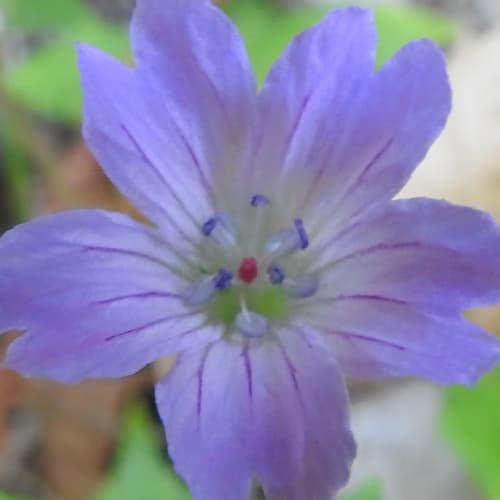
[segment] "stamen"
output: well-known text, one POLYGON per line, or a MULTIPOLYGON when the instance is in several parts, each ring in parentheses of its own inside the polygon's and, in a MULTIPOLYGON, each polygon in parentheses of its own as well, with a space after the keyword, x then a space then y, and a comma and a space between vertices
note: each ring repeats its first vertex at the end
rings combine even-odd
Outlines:
POLYGON ((259 194, 255 194, 251 199, 251 206, 256 207, 265 206, 269 204, 269 200, 266 196, 259 194))
POLYGON ((184 300, 186 304, 193 307, 197 307, 207 305, 212 299, 217 291, 221 291, 227 289, 231 284, 234 275, 228 270, 222 267, 215 275, 209 276, 205 276, 193 282, 184 293, 184 300))
POLYGON ((224 290, 228 288, 231 284, 233 278, 233 274, 225 268, 221 268, 218 272, 213 278, 215 286, 218 290, 224 290))
POLYGON ((296 298, 308 298, 314 295, 317 291, 319 287, 319 280, 317 276, 313 275, 304 275, 297 278, 291 279, 288 278, 284 280, 283 284, 285 292, 291 297, 296 298))
POLYGON ((301 249, 305 249, 309 246, 309 242, 307 234, 304 227, 303 220, 301 219, 295 219, 294 221, 295 227, 300 238, 301 242, 301 249))
POLYGON ((269 238, 265 244, 265 250, 268 255, 274 258, 278 258, 287 256, 293 253, 297 250, 301 248, 302 244, 298 233, 293 229, 286 229, 276 233, 269 238))
POLYGON ((271 283, 276 284, 280 284, 284 281, 285 277, 285 274, 283 269, 279 264, 275 263, 271 263, 268 267, 267 272, 271 283))
POLYGON ((206 237, 210 236, 217 223, 217 219, 213 217, 209 219, 202 225, 202 232, 206 237))
POLYGON ((281 258, 289 255, 300 249, 307 249, 309 242, 303 223, 302 219, 295 219, 294 224, 295 228, 281 230, 270 237, 265 244, 266 253, 273 258, 281 258))
POLYGON ((201 231, 206 237, 210 237, 219 245, 223 247, 232 247, 236 246, 237 239, 236 236, 236 231, 232 219, 227 214, 219 213, 207 220, 202 226, 201 231))
POLYGON ((215 280, 213 276, 208 276, 195 281, 190 285, 184 293, 184 300, 187 305, 193 307, 198 307, 206 305, 211 301, 217 290, 215 280))
POLYGON ((255 258, 244 258, 241 263, 239 269, 239 274, 238 272, 239 277, 242 281, 246 283, 250 283, 257 277, 258 273, 258 269, 257 262, 255 258))
POLYGON ((244 335, 248 337, 255 338, 259 338, 263 336, 267 333, 269 326, 268 320, 263 316, 259 314, 249 311, 245 309, 238 313, 236 319, 235 324, 238 330, 244 335))
POLYGON ((269 199, 265 196, 261 194, 255 194, 251 199, 250 203, 252 207, 257 208, 254 212, 254 217, 253 240, 249 247, 253 249, 253 250, 257 250, 259 246, 259 236, 261 232, 262 219, 267 211, 261 209, 269 204, 269 199))

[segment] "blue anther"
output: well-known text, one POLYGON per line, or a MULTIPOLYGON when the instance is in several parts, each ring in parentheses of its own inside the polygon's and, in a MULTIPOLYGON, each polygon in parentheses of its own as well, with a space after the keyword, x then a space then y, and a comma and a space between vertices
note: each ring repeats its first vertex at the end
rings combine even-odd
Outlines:
POLYGON ((214 277, 213 281, 217 289, 222 290, 228 289, 230 285, 233 278, 233 274, 225 268, 221 268, 214 277))
POLYGON ((217 224, 217 219, 214 217, 212 217, 206 221, 202 226, 202 232, 205 236, 209 237, 212 232, 217 224))
POLYGON ((271 283, 276 284, 280 284, 284 281, 285 277, 285 274, 282 267, 279 265, 275 263, 271 263, 268 267, 267 272, 271 283))
POLYGON ((301 249, 306 249, 309 245, 309 241, 302 219, 295 219, 294 222, 296 230, 299 236, 301 245, 301 249))
POLYGON ((266 196, 259 194, 257 194, 251 197, 251 206, 256 207, 265 206, 269 204, 269 200, 266 196))
POLYGON ((220 247, 229 248, 235 247, 237 242, 236 235, 236 230, 233 221, 229 215, 221 212, 215 214, 204 223, 201 228, 201 231, 204 236, 209 237, 220 247))

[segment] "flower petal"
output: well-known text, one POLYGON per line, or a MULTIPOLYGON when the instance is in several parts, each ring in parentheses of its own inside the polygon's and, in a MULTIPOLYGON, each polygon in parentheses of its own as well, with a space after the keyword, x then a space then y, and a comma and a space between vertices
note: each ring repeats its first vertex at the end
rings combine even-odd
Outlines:
POLYGON ((270 500, 303 500, 329 500, 332 494, 346 482, 356 446, 348 428, 347 397, 339 372, 324 348, 310 342, 301 333, 289 331, 281 334, 281 338, 254 345, 220 342, 207 349, 181 355, 175 368, 157 387, 157 404, 166 429, 170 452, 177 470, 186 481, 195 499, 216 500, 223 498, 247 500, 253 478, 262 484, 270 500))
POLYGON ((176 242, 176 246, 189 249, 193 242, 193 235, 198 235, 200 225, 214 209, 209 186, 205 174, 198 169, 197 160, 193 158, 185 138, 178 131, 167 110, 162 105, 162 95, 137 71, 125 66, 110 56, 90 46, 80 45, 78 49, 80 70, 82 79, 84 116, 83 134, 88 145, 114 184, 147 216, 164 230, 167 238, 176 242))
MULTIPOLYGON (((319 147, 324 151, 325 144, 319 143, 317 137, 327 125, 346 126, 338 117, 358 108, 359 94, 374 70, 376 38, 373 14, 369 10, 353 7, 332 12, 318 25, 306 31, 294 39, 281 57, 273 66, 264 84, 259 97, 259 121, 257 127, 259 134, 251 173, 260 188, 274 194, 277 182, 283 181, 282 174, 292 170, 297 176, 310 177, 311 173, 303 169, 311 163, 304 163, 308 155, 319 147)), ((332 134, 328 140, 335 143, 338 139, 338 135, 332 134)), ((281 184, 280 191, 286 191, 281 184)))
POLYGON ((184 308, 178 292, 187 285, 176 260, 155 231, 135 222, 123 215, 91 210, 69 212, 43 217, 9 231, 0 239, 0 304, 0 330, 17 329, 28 331, 9 347, 6 365, 28 376, 46 376, 62 382, 76 382, 87 378, 123 376, 135 372, 158 357, 218 338, 220 332, 204 325, 205 317, 191 313, 184 308))
POLYGON ((450 108, 450 92, 443 55, 435 44, 426 40, 409 43, 378 72, 374 71, 375 35, 371 12, 356 8, 334 10, 323 22, 296 38, 272 70, 260 96, 261 116, 259 126, 262 132, 255 154, 254 168, 264 189, 274 193, 277 185, 282 195, 281 202, 293 216, 303 216, 311 231, 323 227, 325 232, 376 202, 389 199, 399 191, 445 125, 450 108))
POLYGON ((226 497, 235 500, 247 500, 250 490, 250 473, 246 456, 252 422, 248 419, 250 402, 247 392, 247 382, 241 349, 234 345, 220 342, 206 349, 182 353, 177 359, 175 366, 167 377, 156 386, 156 402, 166 430, 170 455, 178 472, 186 482, 195 500, 219 500, 226 497))
POLYGON ((138 0, 132 23, 131 32, 133 51, 139 70, 159 91, 164 111, 175 123, 179 133, 188 139, 192 156, 198 158, 199 166, 209 180, 215 175, 214 186, 223 187, 216 193, 223 198, 240 185, 232 182, 248 146, 257 94, 255 77, 239 32, 221 10, 207 0, 138 0))
POLYGON ((322 288, 327 296, 348 295, 377 295, 420 305, 427 308, 459 311, 472 307, 490 305, 500 302, 500 227, 491 216, 478 210, 431 199, 413 199, 395 201, 375 207, 368 216, 359 219, 316 248, 320 255, 314 262, 314 270, 322 274, 322 288))
MULTIPOLYGON (((262 454, 262 467, 267 469, 267 475, 262 478, 269 500, 330 500, 339 489, 344 486, 349 477, 350 469, 356 450, 355 443, 349 427, 348 398, 342 377, 335 362, 311 328, 293 331, 284 331, 280 336, 283 350, 302 413, 304 446, 299 473, 295 477, 291 484, 280 487, 278 483, 272 484, 276 477, 272 468, 272 448, 267 450, 268 459, 262 454)), ((283 419, 270 425, 267 432, 280 432, 276 428, 283 424, 283 419)), ((270 400, 264 400, 260 411, 265 412, 270 400)), ((289 439, 298 439, 294 435, 289 439)))
MULTIPOLYGON (((451 108, 451 92, 446 69, 446 60, 440 48, 431 40, 419 40, 408 44, 389 60, 374 77, 371 92, 365 102, 367 112, 359 132, 346 139, 345 156, 339 158, 336 153, 326 161, 332 166, 341 165, 340 169, 333 168, 331 178, 340 189, 333 193, 327 179, 316 176, 315 184, 325 188, 309 195, 311 201, 315 195, 324 203, 325 214, 341 213, 344 219, 363 210, 380 201, 389 200, 401 190, 418 164, 423 160, 428 150, 444 128, 451 108), (351 160, 356 154, 354 149, 363 144, 363 149, 370 154, 368 161, 353 164, 351 160)), ((319 205, 316 213, 322 209, 319 205)), ((339 139, 333 142, 338 145, 339 139)))
POLYGON ((420 376, 441 384, 457 384, 472 385, 485 373, 492 369, 500 360, 500 340, 460 317, 427 312, 409 304, 400 303, 373 296, 351 296, 312 307, 308 314, 309 322, 324 333, 345 373, 358 377, 420 376))
POLYGON ((471 384, 500 360, 500 341, 462 318, 462 311, 470 307, 493 304, 500 302, 500 227, 490 216, 480 211, 431 199, 411 199, 382 204, 335 235, 318 249, 320 256, 315 262, 316 270, 322 274, 321 295, 307 312, 313 323, 331 338, 335 351, 348 371, 361 375, 417 375, 427 377, 438 382, 471 384))

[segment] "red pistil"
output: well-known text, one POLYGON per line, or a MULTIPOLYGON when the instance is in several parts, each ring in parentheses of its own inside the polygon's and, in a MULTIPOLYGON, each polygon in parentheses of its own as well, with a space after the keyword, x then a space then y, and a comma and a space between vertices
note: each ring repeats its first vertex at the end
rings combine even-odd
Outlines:
POLYGON ((240 279, 246 283, 250 283, 256 278, 258 274, 258 270, 257 263, 256 259, 252 257, 248 258, 244 258, 241 263, 239 268, 239 272, 238 274, 240 279))

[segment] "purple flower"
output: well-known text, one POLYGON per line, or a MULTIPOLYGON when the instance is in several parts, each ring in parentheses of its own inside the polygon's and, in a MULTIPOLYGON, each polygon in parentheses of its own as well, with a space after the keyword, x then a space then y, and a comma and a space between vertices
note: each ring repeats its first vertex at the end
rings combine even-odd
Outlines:
POLYGON ((175 369, 156 386, 156 396, 175 466, 197 500, 247 500, 254 480, 262 485, 269 500, 326 500, 346 483, 356 447, 349 428, 347 395, 341 373, 371 377, 420 375, 439 383, 471 384, 500 360, 500 342, 461 316, 464 309, 500 302, 500 230, 491 217, 479 211, 429 199, 393 200, 444 126, 450 107, 450 92, 442 52, 429 40, 408 44, 378 72, 374 72, 375 32, 372 12, 357 8, 338 10, 294 40, 274 66, 259 93, 239 34, 221 12, 204 0, 138 0, 130 34, 136 63, 133 70, 89 45, 78 48, 84 95, 84 138, 112 181, 155 225, 148 227, 120 214, 94 210, 74 211, 43 217, 7 232, 0 241, 0 330, 26 330, 10 345, 5 364, 24 374, 73 383, 89 378, 127 376, 164 355, 178 354, 175 369))

